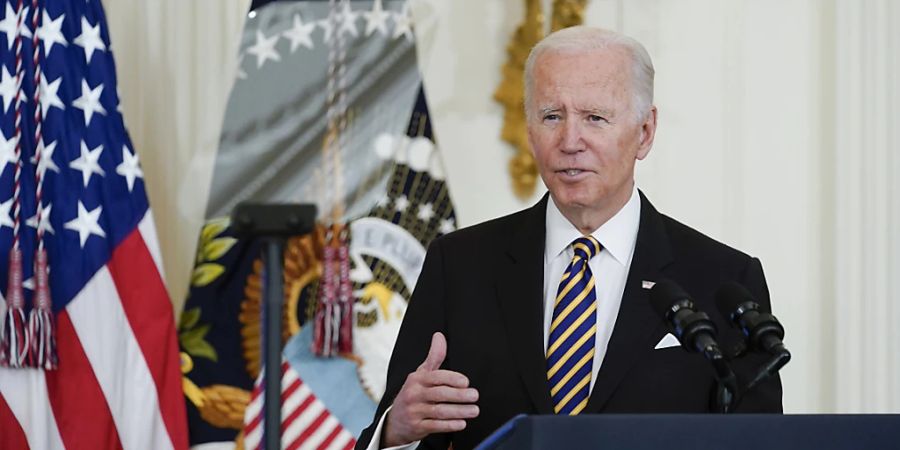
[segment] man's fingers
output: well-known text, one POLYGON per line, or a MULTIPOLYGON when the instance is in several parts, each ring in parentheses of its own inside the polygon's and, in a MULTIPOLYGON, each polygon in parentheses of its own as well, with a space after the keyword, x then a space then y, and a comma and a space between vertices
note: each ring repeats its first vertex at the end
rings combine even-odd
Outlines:
POLYGON ((456 432, 465 429, 466 425, 465 420, 440 420, 426 419, 421 422, 421 428, 426 434, 456 432))
POLYGON ((460 389, 447 386, 435 386, 426 389, 422 392, 422 396, 425 401, 429 403, 457 403, 459 404, 474 403, 478 400, 478 391, 473 388, 460 389))
POLYGON ((448 386, 456 388, 467 388, 469 385, 469 381, 467 377, 460 373, 447 370, 434 370, 420 373, 420 377, 419 382, 426 387, 437 386, 448 386))
POLYGON ((434 404, 429 404, 421 405, 422 410, 421 417, 425 420, 449 420, 472 419, 478 417, 480 411, 477 405, 468 404, 466 405, 447 403, 438 403, 434 404))
POLYGON ((430 348, 427 357, 420 367, 420 369, 431 370, 437 370, 443 362, 446 356, 447 346, 446 340, 443 334, 439 332, 435 332, 433 335, 430 348))
MULTIPOLYGON (((454 432, 462 430, 467 426, 465 420, 477 417, 480 413, 478 406, 474 404, 478 399, 478 391, 469 387, 469 380, 463 374, 449 370, 441 370, 440 367, 446 357, 447 351, 447 344, 445 336, 437 331, 433 336, 427 356, 416 372, 409 374, 393 406, 395 414, 390 414, 388 418, 393 426, 388 426, 385 430, 400 429, 408 429, 402 434, 420 438, 429 434, 454 432), (399 427, 393 422, 398 421, 399 427)), ((397 442, 408 442, 406 438, 397 438, 397 442)))

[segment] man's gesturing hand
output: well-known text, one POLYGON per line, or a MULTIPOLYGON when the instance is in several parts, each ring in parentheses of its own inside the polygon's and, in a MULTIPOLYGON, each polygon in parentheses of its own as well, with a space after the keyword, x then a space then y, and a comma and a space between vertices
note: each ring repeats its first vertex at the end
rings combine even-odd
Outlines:
POLYGON ((425 360, 414 373, 410 373, 395 399, 386 419, 382 443, 384 448, 406 444, 422 439, 429 434, 460 431, 466 427, 465 419, 477 418, 479 412, 478 406, 474 404, 478 398, 477 390, 468 387, 469 381, 463 374, 439 368, 445 358, 447 350, 446 339, 442 333, 436 332, 433 336, 430 349, 425 360))

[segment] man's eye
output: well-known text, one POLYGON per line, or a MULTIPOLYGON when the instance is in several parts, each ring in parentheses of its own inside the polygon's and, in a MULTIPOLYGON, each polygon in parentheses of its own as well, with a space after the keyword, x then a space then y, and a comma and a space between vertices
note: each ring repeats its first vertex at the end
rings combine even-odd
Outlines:
POLYGON ((561 116, 558 114, 548 114, 544 115, 544 120, 547 121, 557 121, 561 119, 561 116))
POLYGON ((587 119, 591 122, 600 123, 608 123, 608 122, 604 117, 597 115, 589 115, 587 119))

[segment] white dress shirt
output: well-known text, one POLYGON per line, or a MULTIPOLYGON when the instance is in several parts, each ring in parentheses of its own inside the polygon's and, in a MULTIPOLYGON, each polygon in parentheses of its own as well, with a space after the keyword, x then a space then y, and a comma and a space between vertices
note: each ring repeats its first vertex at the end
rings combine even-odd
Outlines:
MULTIPOLYGON (((591 234, 601 245, 601 252, 593 257, 588 263, 594 278, 597 307, 596 312, 595 353, 592 363, 591 391, 604 357, 618 313, 634 251, 640 219, 640 199, 635 186, 629 200, 621 210, 591 234)), ((584 235, 564 217, 550 197, 547 205, 544 262, 544 333, 543 344, 546 352, 552 316, 560 280, 574 256, 574 250, 570 243, 584 235)))
MULTIPOLYGON (((601 245, 601 252, 589 261, 589 266, 594 277, 597 304, 596 315, 595 353, 592 364, 591 390, 604 357, 618 313, 634 251, 639 226, 641 206, 636 185, 629 200, 621 210, 591 234, 601 245)), ((574 256, 573 241, 583 235, 558 209, 551 196, 548 200, 545 221, 546 231, 544 259, 544 310, 543 337, 544 349, 546 354, 549 332, 557 290, 562 275, 574 256)), ((380 438, 389 407, 380 418, 367 450, 379 450, 380 438)), ((383 450, 405 450, 414 448, 420 443, 417 441, 409 444, 393 447, 383 450)))

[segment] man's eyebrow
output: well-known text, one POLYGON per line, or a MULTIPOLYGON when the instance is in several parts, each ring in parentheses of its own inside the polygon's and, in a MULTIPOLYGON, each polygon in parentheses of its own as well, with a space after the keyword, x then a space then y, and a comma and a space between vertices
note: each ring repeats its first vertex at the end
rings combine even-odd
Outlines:
POLYGON ((542 115, 547 113, 556 112, 560 111, 560 108, 556 106, 547 106, 539 108, 539 111, 542 115))
POLYGON ((614 113, 612 110, 601 107, 588 107, 584 108, 580 108, 576 110, 580 113, 588 113, 595 114, 606 117, 610 117, 614 115, 614 113))
MULTIPOLYGON (((585 107, 576 109, 577 113, 582 114, 588 113, 591 114, 596 114, 605 117, 610 117, 614 116, 614 112, 609 109, 601 107, 585 107)), ((562 110, 562 108, 558 106, 546 106, 539 108, 538 112, 542 115, 558 112, 562 110)))

